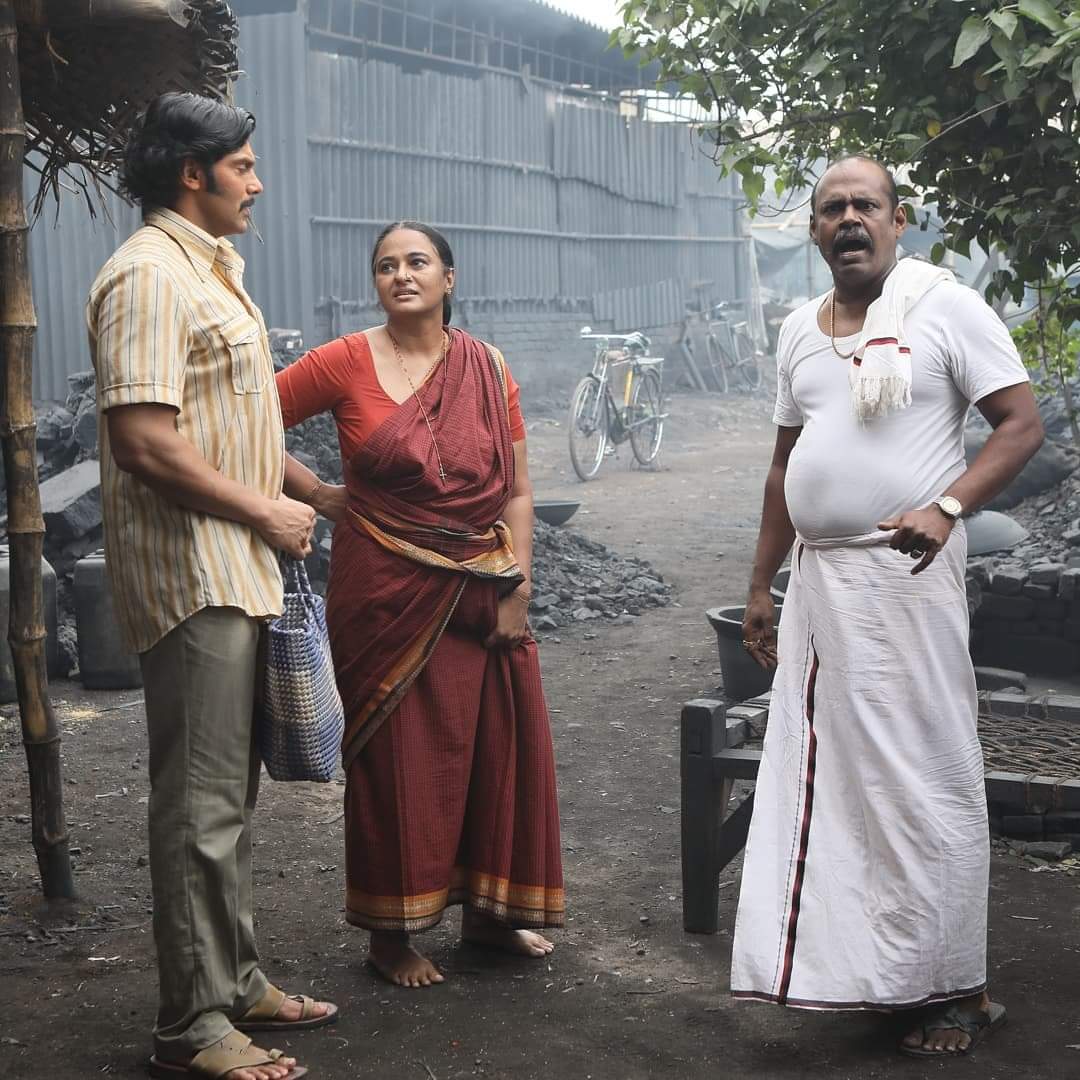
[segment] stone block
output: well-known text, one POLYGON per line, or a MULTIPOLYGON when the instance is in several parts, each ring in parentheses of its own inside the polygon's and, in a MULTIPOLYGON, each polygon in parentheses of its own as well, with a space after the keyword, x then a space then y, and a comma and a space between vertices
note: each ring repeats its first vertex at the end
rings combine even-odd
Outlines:
POLYGON ((1080 598, 1080 567, 1071 567, 1064 570, 1060 578, 1058 586, 1058 596, 1064 600, 1069 601, 1080 598))
POLYGON ((1070 525, 1062 534, 1062 541, 1071 547, 1080 546, 1080 519, 1076 519, 1070 525))
POLYGON ((1060 638, 1064 636, 1064 622, 1061 620, 1049 619, 1039 619, 1036 623, 1036 632, 1039 634, 1060 638))
POLYGON ((1055 811, 1045 814, 1044 830, 1048 836, 1060 833, 1069 833, 1080 834, 1080 811, 1055 811))
POLYGON ((975 672, 978 690, 998 690, 1008 687, 1026 688, 1027 684, 1027 675, 1021 672, 1003 668, 985 667, 976 667, 975 672))
POLYGON ((1002 595, 995 592, 983 595, 982 603, 979 610, 980 617, 986 619, 996 619, 1012 622, 1018 622, 1031 619, 1035 616, 1035 601, 1028 596, 1016 595, 1002 595))
POLYGON ((975 656, 977 663, 997 666, 1018 667, 1026 671, 1057 675, 1068 675, 1077 671, 1079 658, 1076 644, 1066 639, 1042 635, 1022 637, 984 631, 981 635, 975 656))
POLYGON ((1069 855, 1072 851, 1072 845, 1066 841, 1056 841, 1045 840, 1023 844, 1023 854, 1036 858, 1040 858, 1050 861, 1059 861, 1069 855))
POLYGON ((1043 814, 1056 807, 1057 791, 1059 781, 1055 778, 1033 775, 1026 778, 1025 787, 1026 808, 1029 813, 1036 813, 1043 814))
POLYGON ((1022 815, 1005 815, 1002 819, 1002 831, 1005 836, 1017 838, 1042 838, 1044 827, 1044 816, 1040 814, 1026 814, 1022 815))
POLYGON ((53 542, 63 542, 79 538, 102 524, 100 493, 100 466, 96 460, 87 460, 45 481, 40 488, 42 511, 48 536, 53 542))
MULTIPOLYGON (((1039 622, 1032 620, 1028 621, 1007 623, 1003 624, 1007 627, 1006 633, 1010 633, 1020 637, 1030 637, 1038 635, 1041 633, 1039 622)), ((1053 636, 1060 636, 1060 633, 1050 635, 1053 636)))
POLYGON ((1056 787, 1054 806, 1056 810, 1071 811, 1080 811, 1080 779, 1060 782, 1056 787))
POLYGON ((996 771, 986 772, 985 786, 990 812, 1000 818, 1025 807, 1024 787, 1027 779, 1025 774, 996 771))
POLYGON ((988 699, 988 707, 992 715, 1008 717, 1023 717, 1027 715, 1030 703, 1030 699, 1024 694, 1011 694, 1000 691, 990 692, 988 699))
POLYGON ((1030 581, 1022 587, 1022 595, 1038 601, 1043 601, 1048 600, 1056 596, 1056 589, 1050 585, 1032 584, 1030 581))
POLYGON ((1047 834, 1045 839, 1062 842, 1066 842, 1070 844, 1073 850, 1074 855, 1080 853, 1080 832, 1072 833, 1055 833, 1052 835, 1047 834))
POLYGON ((1036 601, 1036 618, 1041 619, 1064 620, 1068 613, 1068 606, 1064 600, 1058 599, 1045 599, 1036 601))
POLYGON ((990 578, 990 589, 993 594, 1006 597, 1013 596, 1019 596, 1027 579, 1027 574, 1023 567, 1008 565, 995 567, 990 578))
POLYGON ((74 436, 76 442, 82 450, 96 457, 98 448, 98 419, 96 407, 92 402, 80 410, 75 419, 74 426, 74 436))
POLYGON ((1029 582, 1035 585, 1041 585, 1048 586, 1055 590, 1058 586, 1061 575, 1065 568, 1064 564, 1049 562, 1039 562, 1029 567, 1029 582))
POLYGON ((1046 702, 1046 711, 1048 719, 1074 722, 1080 724, 1080 696, 1059 694, 1047 695, 1046 702))
POLYGON ((1071 619, 1065 621, 1063 625, 1063 636, 1066 641, 1073 642, 1080 642, 1080 619, 1071 619))

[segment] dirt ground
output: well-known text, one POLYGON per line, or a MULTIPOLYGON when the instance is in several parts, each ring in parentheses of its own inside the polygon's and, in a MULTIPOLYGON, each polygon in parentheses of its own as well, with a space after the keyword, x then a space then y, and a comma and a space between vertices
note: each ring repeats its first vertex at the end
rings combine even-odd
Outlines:
MULTIPOLYGON (((924 1063, 901 1058, 893 1051, 899 1022, 871 1015, 809 1013, 731 1001, 726 986, 740 865, 723 874, 721 931, 713 937, 683 934, 680 912, 678 718, 681 702, 717 685, 716 644, 702 610, 743 597, 772 434, 766 404, 732 397, 697 400, 679 394, 673 401, 660 471, 631 470, 625 449, 589 485, 578 485, 569 468, 562 422, 533 418, 529 434, 536 495, 582 499, 573 527, 626 553, 647 557, 676 587, 676 606, 650 612, 632 625, 565 630, 541 643, 560 776, 569 922, 548 962, 506 958, 456 945, 457 912, 422 940, 449 978, 441 987, 409 992, 380 983, 363 963, 365 938, 343 922, 342 787, 264 783, 256 819, 256 891, 261 945, 266 973, 288 988, 334 999, 342 1009, 338 1025, 283 1042, 317 1077, 440 1080, 463 1077, 622 1080, 659 1077, 802 1078, 960 1077, 1045 1080, 1080 1077, 1080 891, 1075 877, 1035 872, 1012 857, 996 857, 992 869, 990 959, 993 991, 1009 1008, 1010 1026, 968 1059, 924 1063)), ((76 683, 57 683, 52 690, 63 723, 67 813, 84 907, 42 930, 29 832, 25 769, 16 716, 0 718, 0 1046, 3 1075, 36 1080, 143 1075, 155 1003, 145 822, 145 740, 139 692, 87 693, 76 683)))

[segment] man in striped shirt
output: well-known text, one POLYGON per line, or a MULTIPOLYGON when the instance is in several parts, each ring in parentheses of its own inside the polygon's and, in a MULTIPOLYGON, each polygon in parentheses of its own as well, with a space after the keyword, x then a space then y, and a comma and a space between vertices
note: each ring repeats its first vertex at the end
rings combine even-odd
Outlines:
POLYGON ((252 730, 257 648, 262 622, 282 611, 278 551, 298 559, 309 552, 316 511, 282 494, 285 457, 282 423, 263 318, 242 287, 243 262, 225 236, 245 232, 260 191, 250 139, 256 121, 246 111, 190 94, 166 94, 152 104, 127 148, 122 182, 144 210, 144 225, 105 263, 91 290, 86 314, 101 413, 101 470, 106 552, 118 617, 129 643, 139 653, 145 686, 150 778, 149 833, 160 992, 151 1075, 226 1075, 233 1080, 283 1080, 303 1074, 292 1059, 259 1050, 240 1031, 317 1026, 337 1018, 335 1006, 282 995, 258 968, 251 900, 251 821, 261 768, 252 730))

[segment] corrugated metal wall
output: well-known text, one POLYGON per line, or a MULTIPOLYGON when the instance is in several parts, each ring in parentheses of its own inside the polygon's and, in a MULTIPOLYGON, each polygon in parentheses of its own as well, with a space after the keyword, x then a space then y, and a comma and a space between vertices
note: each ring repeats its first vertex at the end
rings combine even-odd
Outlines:
MULTIPOLYGON (((138 213, 113 194, 107 194, 104 208, 97 206, 97 217, 92 219, 82 196, 66 190, 61 196, 59 215, 55 204, 48 205, 30 231, 29 259, 38 326, 35 338, 33 389, 34 398, 63 400, 68 394, 67 375, 90 367, 84 315, 86 297, 97 272, 119 243, 137 227, 138 213)), ((25 190, 28 206, 36 191, 36 173, 25 169, 25 190)))
MULTIPOLYGON (((238 244, 247 262, 246 283, 271 325, 300 327, 309 343, 318 337, 317 308, 330 298, 371 303, 370 248, 383 223, 412 216, 445 227, 458 258, 458 297, 479 304, 594 307, 625 328, 657 324, 656 317, 679 310, 683 299, 735 299, 749 294, 748 245, 737 187, 695 148, 685 125, 623 118, 613 106, 564 92, 551 84, 488 71, 407 71, 392 62, 313 50, 302 12, 241 17, 242 64, 247 74, 237 85, 236 99, 254 111, 259 121, 254 141, 266 190, 255 211, 265 245, 245 236, 238 244)), ((91 223, 84 207, 66 196, 58 229, 44 216, 31 233, 31 262, 40 322, 34 388, 36 397, 64 397, 67 373, 88 367, 82 311, 87 290, 98 267, 137 224, 137 212, 110 198, 113 222, 91 223)))

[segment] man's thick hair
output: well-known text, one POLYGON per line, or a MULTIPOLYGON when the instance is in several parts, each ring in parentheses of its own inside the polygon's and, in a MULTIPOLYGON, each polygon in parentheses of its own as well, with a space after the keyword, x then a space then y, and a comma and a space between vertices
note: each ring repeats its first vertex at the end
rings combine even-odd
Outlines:
POLYGON ((179 193, 181 171, 185 160, 193 159, 206 170, 212 184, 211 167, 222 158, 245 146, 255 128, 255 117, 244 109, 188 92, 169 92, 159 96, 151 103, 133 131, 126 146, 120 176, 121 188, 145 209, 152 207, 172 207, 179 193))
MULTIPOLYGON (((894 175, 888 167, 878 160, 868 155, 862 154, 849 154, 841 157, 829 163, 825 172, 837 165, 850 161, 862 161, 874 165, 882 172, 886 179, 892 209, 895 210, 899 206, 900 202, 898 191, 894 175)), ((817 180, 812 188, 810 204, 811 216, 816 212, 816 200, 819 184, 826 173, 822 173, 822 177, 817 180)))

